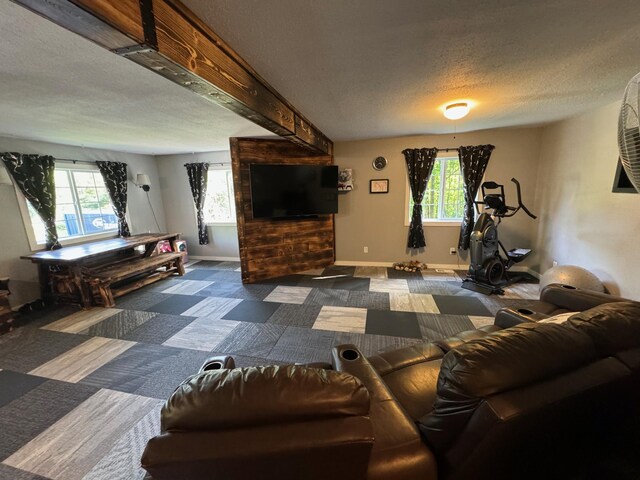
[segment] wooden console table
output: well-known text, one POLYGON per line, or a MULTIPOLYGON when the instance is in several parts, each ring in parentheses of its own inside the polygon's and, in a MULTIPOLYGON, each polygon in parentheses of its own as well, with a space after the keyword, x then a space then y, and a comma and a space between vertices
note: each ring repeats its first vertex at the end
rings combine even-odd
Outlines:
POLYGON ((176 273, 184 275, 183 261, 184 253, 175 252, 175 240, 179 239, 179 233, 161 233, 157 234, 144 234, 87 243, 51 251, 42 251, 20 257, 38 264, 42 300, 52 300, 75 303, 87 308, 93 305, 113 306, 113 298, 176 273), (160 240, 168 240, 172 249, 172 253, 164 253, 152 256, 160 240), (129 279, 134 279, 131 284, 120 286, 115 285, 129 279), (144 251, 138 251, 137 247, 144 246, 144 251))

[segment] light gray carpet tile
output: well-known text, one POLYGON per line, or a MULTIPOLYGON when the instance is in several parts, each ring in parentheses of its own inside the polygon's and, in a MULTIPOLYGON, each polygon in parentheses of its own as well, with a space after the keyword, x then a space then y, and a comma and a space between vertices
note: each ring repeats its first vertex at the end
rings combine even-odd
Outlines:
POLYGON ((474 324, 470 321, 468 316, 462 315, 447 315, 439 314, 417 313, 418 320, 423 337, 428 340, 433 340, 445 338, 452 336, 460 332, 474 329, 474 324))
POLYGON ((122 338, 132 331, 139 327, 158 314, 151 312, 128 310, 124 310, 80 332, 81 334, 113 338, 122 338))
POLYGON ((266 358, 274 347, 285 330, 285 326, 266 323, 251 323, 241 322, 226 338, 215 347, 215 351, 227 354, 236 354, 266 358))
POLYGON ((242 302, 242 300, 233 298, 221 297, 207 297, 202 299, 197 303, 185 311, 180 315, 199 317, 216 318, 221 318, 242 302))
POLYGON ((90 337, 88 340, 61 355, 34 369, 28 373, 53 379, 74 383, 78 382, 135 345, 135 342, 101 337, 90 337))
POLYGON ((144 343, 160 344, 166 341, 195 320, 196 317, 162 314, 155 314, 146 322, 129 332, 121 338, 127 340, 144 343))
POLYGON ((395 311, 413 312, 432 313, 439 313, 439 308, 435 301, 433 295, 428 294, 397 293, 393 292, 389 294, 390 298, 390 310, 395 311))
POLYGON ((9 465, 0 464, 0 480, 52 480, 45 477, 8 466, 9 465))
POLYGON ((210 280, 217 282, 224 282, 231 283, 242 284, 242 280, 241 273, 239 272, 228 270, 220 270, 210 277, 210 280))
POLYGON ((290 326, 285 330, 276 344, 271 351, 267 358, 279 361, 292 363, 301 362, 316 362, 321 361, 328 362, 330 358, 330 350, 334 342, 336 332, 310 329, 290 326))
POLYGON ((350 292, 347 290, 337 290, 321 288, 317 288, 312 290, 307 297, 304 304, 328 306, 326 305, 337 306, 344 306, 347 304, 350 292))
POLYGON ((0 408, 0 462, 13 454, 38 435, 66 415, 84 401, 96 393, 97 389, 87 385, 73 384, 51 380, 47 380, 21 397, 0 408))
POLYGON ((214 283, 211 281, 193 280, 186 280, 182 279, 181 281, 175 284, 170 286, 162 291, 162 293, 181 294, 188 295, 192 295, 212 285, 214 283))
POLYGON ((100 322, 121 312, 121 309, 113 308, 92 307, 92 308, 81 310, 73 314, 51 323, 41 328, 47 330, 51 330, 69 333, 79 333, 100 322))
POLYGON ((116 307, 122 309, 135 310, 140 311, 145 310, 154 305, 166 299, 168 297, 161 293, 143 290, 144 291, 136 291, 115 299, 116 307))
POLYGON ((264 298, 264 301, 294 304, 303 304, 312 289, 310 287, 286 286, 277 286, 268 296, 264 298))
POLYGON ((136 344, 115 358, 82 379, 81 383, 99 388, 106 388, 129 393, 136 393, 153 373, 163 368, 167 363, 172 361, 179 354, 181 350, 166 348, 160 345, 146 344, 136 344))
POLYGON ((91 470, 82 480, 138 480, 143 479, 146 473, 140 465, 140 459, 148 440, 160 433, 160 411, 163 403, 159 401, 149 412, 118 440, 113 447, 91 470))
POLYGON ((28 328, 19 328, 0 337, 0 368, 26 373, 42 365, 86 341, 86 337, 68 333, 28 328))
POLYGON ((376 278, 383 279, 388 278, 387 268, 385 267, 365 266, 355 267, 354 277, 376 278))
POLYGON ((216 348, 240 323, 236 321, 224 320, 217 318, 198 318, 164 342, 163 345, 167 346, 205 351, 209 352, 216 348))
POLYGON ((427 280, 423 280, 418 278, 407 279, 410 293, 421 293, 435 295, 456 295, 461 289, 461 282, 441 281, 431 279, 427 280))
POLYGON ((5 460, 4 464, 58 480, 81 480, 112 447, 116 440, 128 430, 157 404, 158 400, 110 390, 100 390, 5 460))
POLYGON ((367 310, 362 308, 331 306, 323 306, 312 328, 320 330, 326 330, 338 332, 345 332, 364 333, 367 319, 367 310))
POLYGON ((371 278, 370 281, 370 285, 369 290, 373 292, 380 292, 395 293, 406 294, 410 293, 408 283, 406 279, 385 279, 371 278))
POLYGON ((281 304, 271 317, 269 318, 268 323, 286 326, 293 326, 311 328, 313 325, 322 307, 321 305, 307 305, 285 304, 281 304))
POLYGON ((422 342, 424 340, 410 338, 381 335, 365 334, 346 332, 337 332, 334 341, 334 345, 349 344, 355 344, 361 352, 366 356, 370 356, 383 351, 396 349, 422 342))
POLYGON ((194 350, 176 349, 180 351, 160 368, 147 375, 144 383, 138 388, 136 394, 161 399, 167 399, 179 384, 183 382, 186 378, 198 372, 205 360, 213 355, 212 353, 194 350))
MULTIPOLYGON (((223 297, 236 298, 240 298, 235 295, 241 286, 235 283, 222 282, 218 281, 213 283, 209 286, 197 292, 196 295, 201 296, 223 297)), ((264 298, 259 298, 260 301, 264 298)))
POLYGON ((380 310, 389 310, 390 308, 389 294, 382 292, 358 291, 350 291, 345 306, 380 310))

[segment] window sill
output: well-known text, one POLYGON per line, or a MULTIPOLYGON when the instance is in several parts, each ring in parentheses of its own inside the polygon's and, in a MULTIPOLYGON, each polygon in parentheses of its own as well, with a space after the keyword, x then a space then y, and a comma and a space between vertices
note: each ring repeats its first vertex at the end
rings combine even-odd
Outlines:
POLYGON ((219 223, 206 223, 206 226, 209 227, 237 227, 237 223, 233 222, 235 223, 228 222, 230 223, 225 222, 221 222, 219 223))
MULTIPOLYGON (((462 220, 427 220, 422 222, 423 226, 427 226, 432 227, 434 226, 439 227, 460 227, 462 220)), ((409 227, 410 222, 406 221, 405 226, 409 227)))
MULTIPOLYGON (((99 240, 118 237, 117 231, 109 231, 111 232, 100 233, 89 235, 70 237, 63 239, 59 239, 59 242, 63 247, 66 246, 90 242, 90 241, 99 240)), ((32 251, 45 250, 46 244, 44 243, 39 243, 35 245, 31 245, 32 251)))

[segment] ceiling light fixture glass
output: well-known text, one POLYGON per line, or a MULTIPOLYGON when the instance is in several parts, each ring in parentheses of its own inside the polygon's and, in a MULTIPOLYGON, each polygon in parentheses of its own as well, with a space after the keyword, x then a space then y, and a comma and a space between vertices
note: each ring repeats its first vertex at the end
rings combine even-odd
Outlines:
POLYGON ((444 113, 445 117, 451 120, 456 120, 465 117, 469 112, 470 108, 468 103, 464 102, 460 102, 458 103, 454 103, 446 106, 444 113))

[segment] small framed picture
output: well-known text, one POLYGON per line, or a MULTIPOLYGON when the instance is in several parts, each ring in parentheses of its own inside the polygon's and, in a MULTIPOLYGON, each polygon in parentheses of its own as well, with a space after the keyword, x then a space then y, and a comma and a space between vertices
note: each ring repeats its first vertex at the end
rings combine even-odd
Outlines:
POLYGON ((389 193, 389 179, 371 179, 370 182, 370 193, 389 193))

